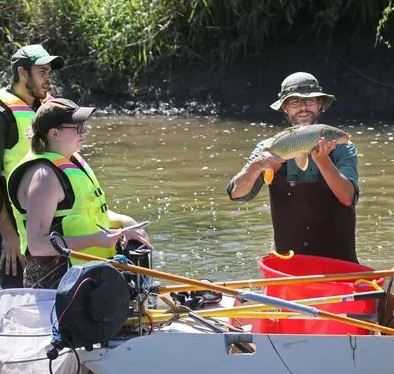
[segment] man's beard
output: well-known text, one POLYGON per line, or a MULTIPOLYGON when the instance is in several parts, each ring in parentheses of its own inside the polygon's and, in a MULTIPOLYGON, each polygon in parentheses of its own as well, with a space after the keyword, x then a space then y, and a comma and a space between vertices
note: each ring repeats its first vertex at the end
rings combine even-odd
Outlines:
POLYGON ((309 111, 302 111, 304 112, 299 112, 292 116, 293 117, 288 117, 289 122, 293 125, 307 125, 316 123, 320 113, 316 113, 309 111), (306 117, 299 117, 297 116, 301 113, 306 113, 309 115, 306 117))
POLYGON ((43 89, 41 91, 37 86, 37 85, 30 76, 28 80, 26 83, 26 88, 31 96, 35 98, 36 99, 41 99, 39 100, 45 99, 47 95, 47 91, 43 89))

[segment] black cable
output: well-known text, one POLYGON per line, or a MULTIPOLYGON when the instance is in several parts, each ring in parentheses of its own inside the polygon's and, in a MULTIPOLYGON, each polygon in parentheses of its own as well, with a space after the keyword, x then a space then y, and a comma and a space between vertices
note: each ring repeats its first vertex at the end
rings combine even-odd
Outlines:
POLYGON ((49 373, 52 374, 53 374, 52 365, 53 360, 51 359, 49 359, 49 373))
MULTIPOLYGON (((58 350, 62 349, 66 346, 70 348, 74 354, 76 358, 77 362, 77 374, 79 374, 80 370, 80 359, 78 354, 75 348, 65 337, 60 335, 59 329, 55 326, 53 319, 53 312, 55 305, 55 303, 51 311, 50 318, 52 326, 52 335, 54 338, 51 343, 52 349, 47 351, 47 357, 49 360, 49 370, 50 374, 53 374, 52 367, 52 363, 58 356, 58 350)), ((80 291, 83 285, 89 281, 95 282, 93 278, 87 277, 80 282, 75 291, 70 302, 63 310, 57 321, 59 326, 66 313, 71 306, 75 299, 77 295, 80 291)))
MULTIPOLYGON (((77 363, 77 369, 76 374, 78 374, 80 373, 81 365, 80 358, 77 351, 76 351, 75 347, 70 344, 69 343, 65 338, 64 340, 65 342, 69 348, 70 348, 74 355, 76 359, 77 363)), ((53 374, 52 365, 53 359, 49 359, 49 373, 52 374, 53 374)), ((69 350, 68 352, 70 352, 69 350)))
POLYGON ((76 374, 79 374, 80 372, 81 365, 79 356, 75 348, 73 347, 71 347, 71 349, 73 352, 77 361, 77 370, 76 374))

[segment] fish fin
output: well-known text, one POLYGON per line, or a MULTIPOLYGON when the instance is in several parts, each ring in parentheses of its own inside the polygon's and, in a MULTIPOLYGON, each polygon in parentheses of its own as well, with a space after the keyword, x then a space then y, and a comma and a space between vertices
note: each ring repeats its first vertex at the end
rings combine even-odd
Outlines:
POLYGON ((262 149, 265 150, 266 150, 272 147, 273 142, 275 141, 275 137, 269 137, 271 138, 266 139, 261 143, 262 145, 262 149))
POLYGON ((274 178, 274 173, 273 169, 265 169, 264 172, 263 178, 265 183, 268 185, 270 185, 272 182, 274 178))
POLYGON ((306 171, 308 167, 309 162, 308 155, 309 154, 305 153, 295 158, 295 162, 296 164, 302 171, 306 171))

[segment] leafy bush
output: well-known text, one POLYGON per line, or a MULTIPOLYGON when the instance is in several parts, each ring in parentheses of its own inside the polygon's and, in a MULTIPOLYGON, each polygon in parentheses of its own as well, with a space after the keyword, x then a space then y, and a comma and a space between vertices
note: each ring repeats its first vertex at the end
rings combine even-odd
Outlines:
POLYGON ((60 73, 67 77, 65 81, 75 92, 81 87, 106 90, 127 87, 127 81, 137 79, 142 72, 162 66, 163 61, 179 64, 195 62, 222 65, 264 54, 267 45, 289 41, 315 40, 323 44, 344 33, 356 37, 361 33, 374 34, 383 9, 387 6, 379 27, 379 36, 389 43, 392 30, 392 6, 385 0, 335 0, 327 1, 305 0, 13 0, 0 0, 0 23, 2 27, 0 33, 0 65, 4 67, 8 64, 9 55, 20 45, 30 43, 43 43, 52 53, 64 56, 67 61, 66 68, 60 73))
POLYGON ((391 48, 394 42, 394 3, 390 2, 383 12, 381 20, 379 22, 377 30, 377 43, 384 43, 387 47, 391 48))
POLYGON ((9 58, 12 53, 24 43, 25 39, 25 35, 24 31, 28 22, 28 16, 25 12, 26 3, 22 1, 11 2, 7 0, 0 0, 0 45, 0 83, 5 84, 9 70, 9 58))

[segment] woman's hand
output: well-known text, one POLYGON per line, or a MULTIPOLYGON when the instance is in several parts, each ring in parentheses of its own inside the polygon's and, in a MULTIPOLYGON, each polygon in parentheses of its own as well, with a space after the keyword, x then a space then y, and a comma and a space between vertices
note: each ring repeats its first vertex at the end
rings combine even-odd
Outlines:
POLYGON ((97 242, 96 246, 107 247, 112 247, 120 240, 128 241, 129 240, 137 240, 143 244, 147 247, 151 249, 153 248, 151 242, 150 244, 149 238, 145 230, 141 229, 128 228, 114 229, 109 229, 103 230, 98 233, 96 237, 97 242))
POLYGON ((122 230, 126 241, 131 240, 136 240, 140 242, 146 246, 147 247, 151 249, 153 248, 152 244, 151 244, 148 236, 144 229, 140 228, 141 229, 128 229, 126 228, 122 230))
POLYGON ((99 247, 110 248, 115 246, 118 240, 121 240, 124 236, 122 229, 106 229, 105 231, 103 230, 99 231, 95 236, 95 241, 94 245, 93 243, 91 244, 99 247))

